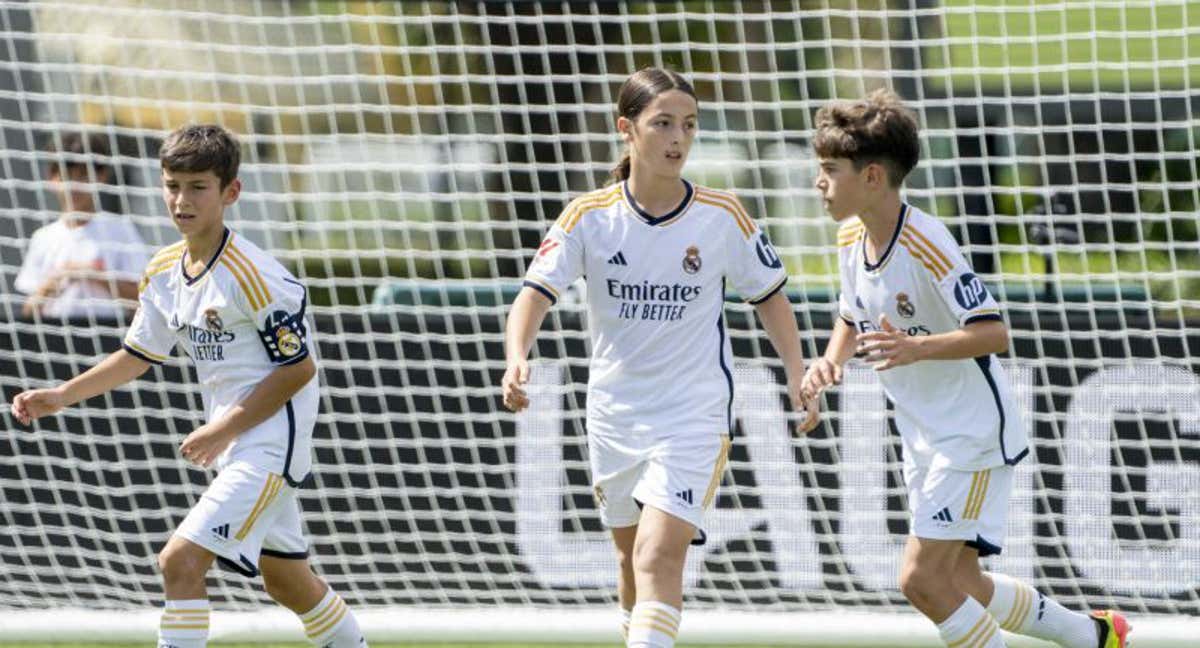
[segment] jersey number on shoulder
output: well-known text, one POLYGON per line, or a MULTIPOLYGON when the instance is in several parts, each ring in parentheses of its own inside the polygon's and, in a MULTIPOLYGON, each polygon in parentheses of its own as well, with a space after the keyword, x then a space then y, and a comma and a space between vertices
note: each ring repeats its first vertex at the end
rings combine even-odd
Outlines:
POLYGON ((963 309, 968 310, 974 309, 984 303, 988 297, 988 292, 984 284, 978 277, 971 273, 961 275, 954 289, 954 295, 957 302, 963 309))
POLYGON ((761 263, 768 268, 777 269, 782 267, 782 261, 772 246, 765 232, 762 232, 756 242, 756 252, 761 263))

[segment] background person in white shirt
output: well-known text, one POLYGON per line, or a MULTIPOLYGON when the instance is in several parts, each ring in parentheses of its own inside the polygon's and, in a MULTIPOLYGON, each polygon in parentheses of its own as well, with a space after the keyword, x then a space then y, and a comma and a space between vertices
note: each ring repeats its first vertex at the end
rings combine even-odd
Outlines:
POLYGON ((15 282, 16 289, 28 296, 21 307, 23 317, 82 318, 114 319, 136 305, 138 278, 148 259, 143 241, 136 228, 129 220, 118 215, 102 213, 99 208, 99 189, 113 179, 113 170, 108 161, 110 154, 106 139, 102 134, 66 133, 50 145, 52 158, 45 171, 61 210, 59 218, 34 232, 15 282))

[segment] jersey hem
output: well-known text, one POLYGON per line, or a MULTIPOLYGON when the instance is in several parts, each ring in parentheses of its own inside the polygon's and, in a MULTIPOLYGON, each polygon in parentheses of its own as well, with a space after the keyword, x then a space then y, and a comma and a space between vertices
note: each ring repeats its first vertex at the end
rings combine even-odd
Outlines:
POLYGON ((139 350, 131 346, 127 343, 123 343, 122 348, 128 353, 146 362, 157 365, 163 364, 164 360, 151 357, 148 352, 139 351, 139 350))
POLYGON ((527 279, 523 281, 523 286, 532 288, 547 297, 550 301, 552 305, 557 303, 557 297, 549 288, 538 283, 532 280, 527 279))
POLYGON ((766 293, 761 296, 747 301, 753 305, 758 305, 765 302, 782 289, 787 282, 788 278, 785 274, 774 287, 769 289, 766 293))

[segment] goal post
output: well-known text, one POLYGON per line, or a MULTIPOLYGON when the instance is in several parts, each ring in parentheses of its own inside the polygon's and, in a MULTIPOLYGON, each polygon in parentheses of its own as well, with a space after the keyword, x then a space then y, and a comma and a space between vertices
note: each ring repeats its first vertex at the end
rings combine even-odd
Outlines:
MULTIPOLYGON (((613 116, 617 87, 631 72, 648 65, 672 66, 693 81, 700 99, 700 132, 684 175, 698 183, 735 192, 780 251, 807 358, 822 350, 837 306, 836 232, 813 189, 812 116, 821 105, 888 85, 905 97, 921 119, 923 159, 905 184, 905 200, 946 222, 1002 307, 1013 338, 1004 362, 1035 450, 1018 468, 1004 553, 988 566, 1023 579, 1073 609, 1117 607, 1132 616, 1139 647, 1188 645, 1200 632, 1200 333, 1200 120, 1200 0, 940 0, 849 0, 511 3, 143 0, 0 0, 0 402, 78 373, 117 348, 128 319, 25 317, 16 279, 35 231, 59 218, 45 148, 56 135, 79 129, 105 137, 115 174, 97 202, 137 227, 149 251, 178 240, 161 207, 155 153, 166 131, 188 121, 219 121, 240 134, 245 192, 228 214, 229 225, 283 261, 308 288, 323 389, 313 477, 300 494, 315 567, 361 616, 370 637, 565 641, 615 639, 615 560, 591 498, 583 420, 588 344, 581 285, 559 300, 537 341, 529 411, 513 416, 499 404, 504 317, 539 240, 571 198, 601 185, 621 151, 613 116)), ((825 424, 805 439, 791 438, 779 363, 752 309, 730 295, 725 314, 734 351, 736 439, 703 546, 689 551, 683 640, 801 645, 933 645, 937 638, 896 589, 899 552, 908 531, 897 440, 874 372, 854 362, 826 402, 825 424)), ((198 386, 186 359, 177 355, 128 387, 81 404, 28 430, 0 412, 0 638, 147 637, 163 597, 154 557, 210 479, 178 457, 178 444, 202 420, 198 386)), ((214 638, 297 639, 299 624, 276 610, 256 582, 222 570, 211 581, 214 638)))

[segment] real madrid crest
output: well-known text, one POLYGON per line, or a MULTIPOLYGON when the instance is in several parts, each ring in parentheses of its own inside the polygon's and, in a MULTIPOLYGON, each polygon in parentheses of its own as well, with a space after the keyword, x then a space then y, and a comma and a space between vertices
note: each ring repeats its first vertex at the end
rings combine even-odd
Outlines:
POLYGON ((897 302, 896 305, 896 310, 898 314, 905 318, 911 318, 915 315, 916 309, 914 305, 909 301, 909 297, 905 292, 901 292, 896 295, 897 302))
POLYGON ((702 265, 702 261, 699 255, 699 250, 697 246, 693 245, 687 248, 682 263, 683 270, 689 274, 695 274, 700 271, 702 265))
POLYGON ((208 308, 204 313, 206 328, 209 330, 219 332, 223 331, 223 322, 218 312, 215 308, 208 308))
POLYGON ((279 351, 283 356, 289 357, 297 355, 302 349, 303 344, 299 336, 286 326, 281 326, 276 329, 276 344, 279 351))

